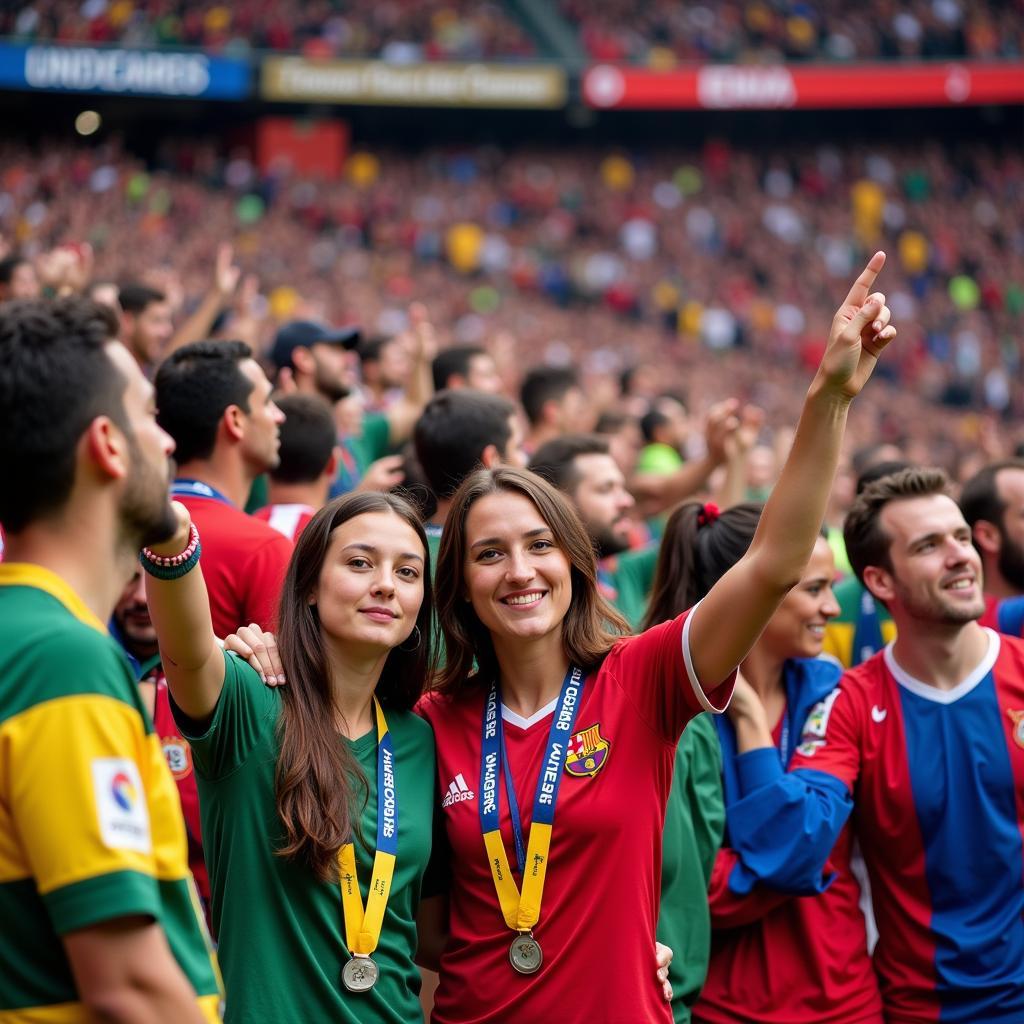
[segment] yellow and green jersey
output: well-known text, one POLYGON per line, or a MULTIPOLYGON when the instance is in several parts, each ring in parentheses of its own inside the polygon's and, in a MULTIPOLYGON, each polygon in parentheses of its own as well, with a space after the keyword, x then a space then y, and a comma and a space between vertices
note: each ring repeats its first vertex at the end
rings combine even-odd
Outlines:
POLYGON ((826 624, 823 652, 837 659, 844 668, 852 668, 867 660, 895 637, 895 625, 885 607, 874 599, 854 575, 843 580, 834 587, 834 595, 840 608, 840 614, 826 624))
POLYGON ((206 1020, 219 1021, 220 983, 187 864, 186 835, 176 789, 125 658, 99 621, 61 577, 35 565, 0 563, 0 922, 0 1020, 1 1024, 85 1022, 88 1018, 78 996, 60 936, 118 918, 143 915, 158 922, 180 967, 195 989, 206 1020))

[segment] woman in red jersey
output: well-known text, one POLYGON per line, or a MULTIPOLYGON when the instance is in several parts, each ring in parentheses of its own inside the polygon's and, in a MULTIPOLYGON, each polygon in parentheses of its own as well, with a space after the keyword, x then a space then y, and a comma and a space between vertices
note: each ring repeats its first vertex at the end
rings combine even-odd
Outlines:
MULTIPOLYGON (((833 660, 821 658, 826 623, 840 612, 831 588, 836 562, 823 534, 798 585, 786 596, 743 662, 728 714, 715 720, 721 745, 726 814, 726 840, 716 859, 709 892, 713 933, 709 971, 692 1019, 700 1024, 882 1024, 881 998, 868 951, 865 919, 859 905, 860 887, 850 868, 852 836, 845 828, 829 859, 832 878, 822 879, 818 870, 809 871, 802 899, 771 884, 780 863, 791 869, 806 838, 779 824, 791 795, 784 773, 796 748, 822 732, 842 668, 833 660)), ((718 515, 713 508, 690 502, 674 510, 666 524, 646 625, 665 622, 696 603, 743 555, 755 537, 761 506, 740 504, 718 515)))
POLYGON ((831 485, 850 403, 867 381, 879 353, 895 334, 882 295, 868 293, 885 259, 880 252, 869 263, 836 315, 825 353, 807 396, 788 460, 748 551, 693 610, 630 639, 621 637, 625 625, 598 593, 592 544, 574 511, 559 493, 531 473, 507 468, 479 471, 466 480, 454 498, 441 545, 435 591, 448 660, 436 691, 421 702, 421 711, 434 727, 445 829, 452 854, 449 901, 433 909, 449 930, 432 1019, 439 1024, 486 1024, 512 1020, 616 1023, 672 1020, 648 969, 658 910, 661 835, 676 743, 687 721, 702 710, 720 713, 729 701, 735 671, 790 588, 798 582, 812 553, 831 485))

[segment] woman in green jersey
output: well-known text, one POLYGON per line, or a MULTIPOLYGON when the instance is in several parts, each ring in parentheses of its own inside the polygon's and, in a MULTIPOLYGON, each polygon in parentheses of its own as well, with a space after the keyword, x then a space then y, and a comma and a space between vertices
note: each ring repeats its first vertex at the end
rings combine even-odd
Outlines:
POLYGON ((199 789, 215 926, 227 993, 226 1022, 407 1022, 419 1020, 416 916, 430 856, 435 788, 434 744, 429 726, 410 712, 430 671, 431 591, 426 539, 413 508, 396 496, 367 492, 336 500, 317 513, 297 542, 283 587, 279 619, 279 654, 290 685, 274 690, 244 661, 221 651, 213 634, 208 601, 188 513, 180 504, 177 537, 143 556, 152 619, 156 627, 177 721, 190 742, 199 789))

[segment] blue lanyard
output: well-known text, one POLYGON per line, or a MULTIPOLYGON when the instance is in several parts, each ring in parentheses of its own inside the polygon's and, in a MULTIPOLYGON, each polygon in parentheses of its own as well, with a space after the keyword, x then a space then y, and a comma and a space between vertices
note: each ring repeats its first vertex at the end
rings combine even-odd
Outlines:
POLYGON ((228 505, 234 507, 234 503, 220 492, 202 481, 186 478, 177 478, 171 485, 170 492, 172 496, 192 496, 212 499, 228 505))
MULTIPOLYGON (((377 770, 378 811, 377 820, 377 850, 395 856, 397 855, 398 814, 394 751, 391 733, 384 724, 384 733, 378 737, 377 770)), ((383 712, 380 717, 383 721, 383 712)))
MULTIPOLYGON (((499 711, 501 702, 496 681, 492 686, 485 705, 482 745, 480 820, 484 835, 500 829, 498 766, 504 773, 518 866, 521 874, 525 870, 526 856, 521 819, 511 773, 505 751, 504 728, 499 711)), ((582 670, 571 665, 564 679, 549 731, 546 753, 535 791, 532 822, 553 825, 556 803, 564 764, 582 696, 583 683, 582 670)))

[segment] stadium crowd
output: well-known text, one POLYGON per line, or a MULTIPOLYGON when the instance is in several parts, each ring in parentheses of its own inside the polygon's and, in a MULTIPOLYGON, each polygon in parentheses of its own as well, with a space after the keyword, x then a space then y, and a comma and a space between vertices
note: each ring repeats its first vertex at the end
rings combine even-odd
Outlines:
MULTIPOLYGON (((661 0, 637 8, 624 0, 561 0, 556 9, 593 61, 638 63, 662 69, 684 62, 776 63, 783 61, 834 61, 976 59, 1015 59, 1024 52, 1024 17, 1017 3, 966 4, 963 0, 925 0, 897 6, 882 0, 855 5, 839 0, 811 5, 797 0, 746 0, 685 5, 661 0)), ((364 0, 322 0, 316 3, 223 2, 184 3, 179 0, 33 0, 5 5, 0 13, 0 34, 19 39, 136 46, 196 46, 215 52, 246 52, 251 49, 302 52, 312 56, 377 57, 392 61, 518 59, 536 56, 535 44, 514 13, 497 0, 484 3, 450 0, 368 2, 364 0)))
POLYGON ((532 40, 498 2, 473 3, 468 0, 432 0, 410 3, 399 0, 377 3, 367 0, 321 0, 315 3, 254 0, 226 3, 209 0, 202 3, 156 0, 135 3, 130 0, 39 0, 31 3, 5 4, 0 16, 0 34, 18 39, 89 44, 116 44, 141 47, 168 46, 200 47, 213 52, 243 54, 253 49, 304 53, 309 56, 382 58, 393 61, 508 59, 532 56, 532 40))
POLYGON ((855 6, 842 0, 812 4, 796 0, 721 2, 683 5, 664 0, 637 7, 626 0, 561 0, 560 7, 567 20, 579 26, 580 37, 590 57, 599 61, 640 63, 663 70, 679 62, 708 61, 743 63, 778 63, 784 61, 868 61, 1019 58, 1024 47, 1024 24, 1019 6, 1011 4, 969 4, 956 0, 931 0, 899 5, 877 0, 855 6))
POLYGON ((0 235, 8 250, 38 260, 58 246, 91 247, 91 275, 114 283, 138 276, 164 290, 173 312, 188 316, 211 290, 217 245, 231 244, 244 281, 231 306, 254 350, 265 351, 277 321, 306 316, 394 334, 410 301, 428 301, 444 343, 494 344, 501 364, 551 362, 577 365, 601 412, 618 373, 637 363, 660 366, 664 387, 682 391, 698 416, 726 392, 764 408, 770 429, 786 425, 799 394, 799 372, 816 366, 830 287, 850 273, 861 251, 882 241, 891 242, 888 296, 905 325, 903 341, 851 426, 858 444, 900 440, 955 474, 996 424, 1014 445, 1024 404, 1019 330, 1024 308, 1024 265, 1019 226, 1024 220, 1020 155, 977 145, 955 155, 941 147, 791 147, 785 160, 716 143, 698 152, 577 153, 483 150, 438 151, 414 158, 391 152, 353 152, 343 180, 329 183, 257 170, 243 150, 224 156, 204 146, 168 148, 152 168, 110 146, 93 150, 50 147, 42 159, 10 143, 0 155, 0 235))

